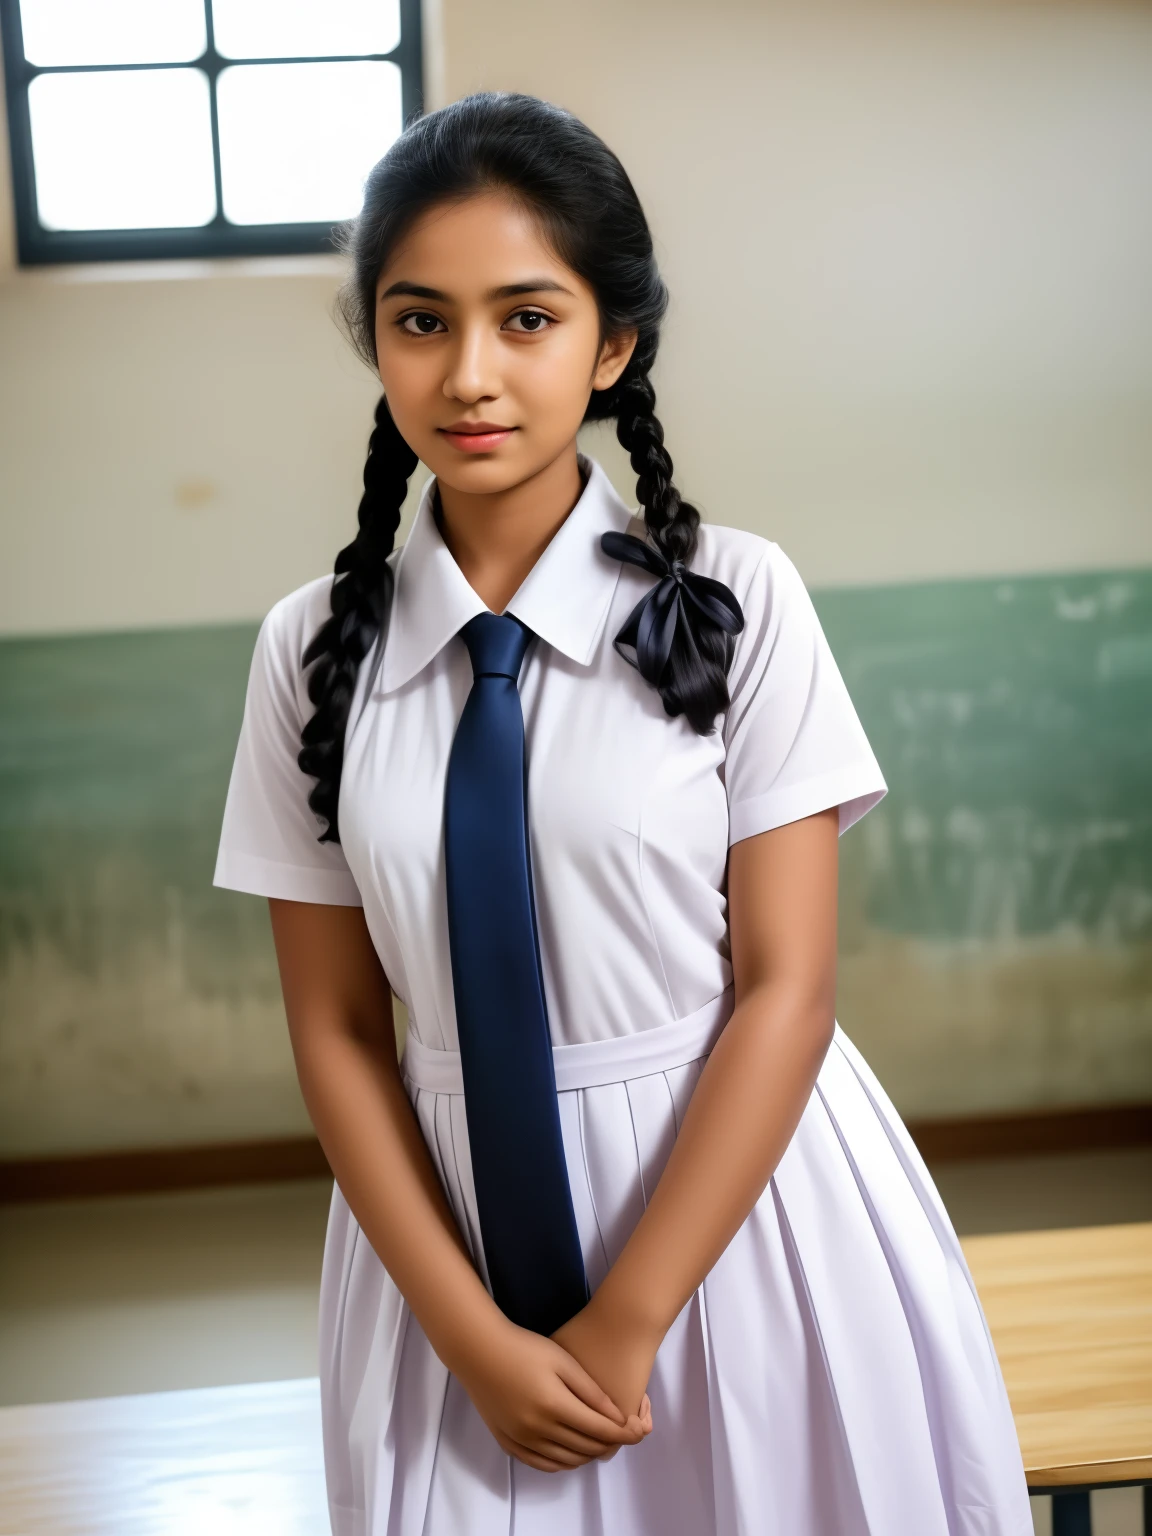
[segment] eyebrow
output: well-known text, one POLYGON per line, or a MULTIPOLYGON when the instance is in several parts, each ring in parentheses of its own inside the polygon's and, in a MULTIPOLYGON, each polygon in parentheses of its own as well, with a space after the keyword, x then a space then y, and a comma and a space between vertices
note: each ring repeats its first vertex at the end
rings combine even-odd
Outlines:
MULTIPOLYGON (((504 285, 488 291, 484 296, 487 301, 494 301, 537 293, 554 292, 571 295, 571 291, 555 280, 547 278, 538 278, 523 282, 504 285)), ((396 296, 405 296, 447 303, 453 302, 449 295, 437 289, 401 280, 393 284, 381 294, 381 301, 396 296)))

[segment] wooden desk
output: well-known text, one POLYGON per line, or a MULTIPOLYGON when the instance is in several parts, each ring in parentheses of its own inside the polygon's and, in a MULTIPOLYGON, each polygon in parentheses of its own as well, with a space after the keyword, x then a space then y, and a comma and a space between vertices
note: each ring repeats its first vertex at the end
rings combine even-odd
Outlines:
POLYGON ((322 1464, 318 1381, 311 1379, 0 1409, 0 1533, 4 1536, 330 1536, 322 1464))
POLYGON ((1030 1489, 1053 1494, 1053 1536, 1088 1536, 1090 1525, 1088 1489, 1134 1483, 1143 1484, 1145 1536, 1152 1536, 1152 1279, 1152 1223, 972 1237, 962 1242, 996 1345, 1013 1409, 1030 1489))

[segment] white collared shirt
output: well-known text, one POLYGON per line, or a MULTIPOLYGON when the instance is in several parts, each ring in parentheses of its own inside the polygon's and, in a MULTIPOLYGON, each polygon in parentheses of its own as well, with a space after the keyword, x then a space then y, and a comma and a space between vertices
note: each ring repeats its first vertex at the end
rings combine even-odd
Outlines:
MULTIPOLYGON (((836 805, 842 832, 883 797, 886 787, 799 575, 777 545, 745 531, 703 523, 692 569, 728 584, 745 613, 729 676, 731 703, 711 736, 698 736, 682 717, 668 718, 659 695, 613 647, 613 638, 656 577, 602 553, 599 535, 609 529, 645 535, 598 465, 584 458, 586 489, 506 608, 535 632, 518 681, 525 721, 532 870, 550 1027, 557 1046, 607 1039, 683 1019, 715 998, 732 982, 726 892, 729 844, 836 805)), ((306 902, 361 905, 384 971, 407 1008, 414 1037, 433 1049, 456 1049, 443 859, 443 796, 452 738, 472 682, 470 659, 458 631, 487 607, 462 574, 436 526, 428 482, 406 544, 389 558, 396 576, 393 608, 383 649, 361 667, 347 732, 339 815, 342 845, 318 842, 324 824, 306 805, 313 782, 297 766, 301 728, 312 712, 300 658, 329 611, 330 574, 295 591, 272 608, 258 634, 214 881, 231 889, 306 902)))

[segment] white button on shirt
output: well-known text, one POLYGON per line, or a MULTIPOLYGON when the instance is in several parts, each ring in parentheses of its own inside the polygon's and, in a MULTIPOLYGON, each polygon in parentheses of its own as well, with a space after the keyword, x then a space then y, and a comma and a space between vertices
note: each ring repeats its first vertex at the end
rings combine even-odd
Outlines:
MULTIPOLYGON (((534 887, 550 1023, 555 1045, 606 1039, 679 1019, 720 994, 731 982, 725 885, 728 844, 838 804, 843 830, 883 796, 884 783, 798 574, 778 546, 744 531, 702 524, 693 568, 729 585, 746 616, 730 673, 731 707, 709 737, 666 715, 660 697, 613 647, 613 638, 654 577, 602 553, 599 534, 611 528, 644 535, 598 465, 585 459, 586 489, 506 608, 535 632, 519 680, 529 761, 529 814, 534 887)), ((415 1037, 432 1048, 456 1048, 443 869, 442 816, 445 775, 453 735, 473 678, 459 629, 487 607, 465 578, 438 531, 428 483, 405 546, 393 555, 395 598, 382 658, 362 668, 347 737, 340 805, 341 846, 316 841, 323 824, 306 806, 311 783, 296 766, 301 727, 311 714, 300 657, 327 613, 331 576, 314 581, 277 604, 260 629, 215 880, 235 889, 309 902, 361 904, 385 972, 408 1008, 415 1037)))
MULTIPOLYGON (((838 1027, 809 1102, 766 1191, 664 1339, 649 1384, 656 1428, 642 1445, 551 1478, 506 1456, 441 1361, 334 1187, 320 1292, 320 1369, 327 1486, 333 1536, 638 1536, 916 1532, 918 1536, 1026 1536, 1032 1521, 1009 1405, 964 1256, 924 1165, 867 1064, 838 1027)), ((507 607, 535 633, 519 679, 526 733, 532 870, 566 1163, 589 1285, 598 1286, 634 1228, 661 1174, 712 1042, 732 1007, 726 878, 729 845, 834 805, 843 830, 881 798, 886 788, 798 574, 776 544, 732 528, 702 525, 693 569, 728 584, 745 613, 729 676, 731 704, 709 737, 666 715, 661 699, 611 643, 654 577, 603 554, 599 536, 608 529, 644 534, 597 465, 584 460, 585 490, 507 607)), ((395 568, 395 598, 385 645, 360 671, 347 733, 340 806, 341 846, 322 843, 296 756, 310 707, 300 658, 329 610, 330 576, 278 602, 260 629, 221 839, 217 884, 303 902, 360 904, 387 977, 411 1013, 404 1080, 432 1162, 481 1275, 484 1269, 458 1063, 445 896, 442 807, 449 748, 473 678, 459 629, 485 607, 442 542, 427 488, 395 568)))

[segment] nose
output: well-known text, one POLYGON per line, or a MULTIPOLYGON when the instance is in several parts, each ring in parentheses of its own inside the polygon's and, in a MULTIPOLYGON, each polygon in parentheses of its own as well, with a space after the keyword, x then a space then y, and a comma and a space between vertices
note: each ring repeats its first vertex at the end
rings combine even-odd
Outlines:
POLYGON ((481 400, 497 398, 503 391, 498 365, 498 347, 485 325, 463 326, 457 333, 458 341, 451 358, 442 389, 447 398, 457 400, 464 404, 473 404, 481 400))

